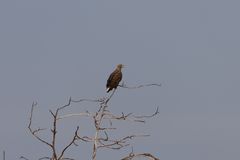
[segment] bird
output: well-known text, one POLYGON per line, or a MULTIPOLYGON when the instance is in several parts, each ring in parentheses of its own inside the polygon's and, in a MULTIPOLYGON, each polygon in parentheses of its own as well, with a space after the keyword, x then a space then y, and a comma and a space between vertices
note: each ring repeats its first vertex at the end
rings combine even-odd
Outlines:
POLYGON ((122 79, 122 74, 121 69, 125 66, 122 64, 118 64, 116 68, 110 75, 107 81, 106 87, 107 89, 107 93, 113 89, 116 89, 118 87, 119 83, 122 79))

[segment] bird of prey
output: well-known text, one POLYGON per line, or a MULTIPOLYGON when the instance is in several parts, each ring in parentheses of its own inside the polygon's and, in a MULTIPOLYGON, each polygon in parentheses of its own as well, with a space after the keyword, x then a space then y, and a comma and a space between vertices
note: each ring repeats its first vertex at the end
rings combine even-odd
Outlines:
POLYGON ((116 68, 110 75, 107 81, 106 88, 107 88, 107 92, 112 91, 110 90, 115 89, 119 86, 118 85, 122 78, 122 74, 121 69, 124 67, 123 64, 118 64, 116 68))

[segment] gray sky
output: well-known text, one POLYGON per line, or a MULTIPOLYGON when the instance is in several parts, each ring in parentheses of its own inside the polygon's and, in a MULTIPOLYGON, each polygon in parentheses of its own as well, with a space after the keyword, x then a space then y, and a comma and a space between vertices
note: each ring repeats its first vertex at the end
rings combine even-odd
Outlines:
MULTIPOLYGON (((159 88, 153 87, 136 90, 119 89, 110 104, 111 110, 116 113, 127 112, 134 112, 138 114, 147 114, 153 112, 157 105, 160 110, 160 116, 150 120, 144 125, 118 124, 125 131, 150 133, 151 137, 136 140, 133 144, 135 152, 147 151, 165 160, 198 160, 207 159, 212 160, 239 159, 240 141, 240 110, 239 106, 240 78, 239 72, 240 64, 240 40, 239 1, 208 0, 196 1, 185 0, 161 1, 145 1, 141 0, 125 1, 116 1, 112 0, 98 1, 0 1, 0 72, 1 76, 0 87, 0 128, 0 151, 6 150, 8 159, 18 159, 21 155, 34 159, 48 154, 48 148, 39 142, 30 135, 27 129, 30 108, 32 101, 37 101, 39 105, 34 122, 35 127, 47 127, 50 117, 48 110, 66 103, 69 96, 76 98, 98 98, 106 96, 105 89, 106 80, 109 74, 119 62, 128 65, 123 71, 124 75, 123 80, 127 85, 134 85, 157 82, 163 85, 159 88)), ((76 124, 81 124, 81 132, 86 133, 84 125, 89 121, 85 119, 71 119, 61 125, 63 134, 59 141, 64 142, 71 132, 76 124)), ((79 147, 73 147, 69 153, 76 159, 89 159, 91 145, 82 143, 79 147)), ((97 106, 93 104, 85 103, 73 107, 67 111, 79 112, 86 109, 94 110, 97 106)), ((108 158, 113 159, 120 158, 129 151, 126 149, 109 153, 108 158)), ((99 159, 106 159, 106 151, 99 151, 99 159)))

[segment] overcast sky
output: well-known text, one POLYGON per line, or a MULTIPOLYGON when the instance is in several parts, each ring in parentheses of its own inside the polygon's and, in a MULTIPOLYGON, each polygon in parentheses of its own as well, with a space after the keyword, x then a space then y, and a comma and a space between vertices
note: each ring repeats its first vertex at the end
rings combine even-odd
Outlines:
MULTIPOLYGON (((106 96, 105 89, 106 79, 118 63, 122 63, 127 66, 123 71, 123 81, 130 86, 151 83, 161 83, 163 87, 150 87, 133 90, 119 88, 109 105, 113 113, 132 112, 139 114, 151 114, 159 105, 160 115, 150 120, 145 124, 126 124, 116 123, 125 133, 149 133, 151 137, 136 139, 132 145, 135 152, 149 152, 164 160, 214 160, 239 159, 240 141, 240 76, 239 72, 240 64, 240 30, 239 11, 240 1, 228 0, 203 0, 199 1, 189 0, 174 0, 170 1, 160 0, 145 1, 141 0, 121 1, 110 0, 86 1, 41 1, 9 0, 0 2, 0 128, 0 151, 6 150, 7 160, 13 160, 23 156, 33 159, 49 155, 49 149, 31 136, 27 129, 30 108, 33 101, 38 101, 38 106, 34 119, 34 127, 48 127, 51 117, 48 111, 66 103, 69 97, 78 98, 100 98, 106 96)), ((70 137, 76 125, 80 125, 80 133, 94 134, 87 130, 87 124, 92 122, 86 119, 75 118, 67 120, 61 126, 61 135, 58 140, 62 145, 70 137)), ((91 144, 80 143, 80 147, 72 147, 67 154, 77 159, 90 159, 91 144)), ((127 148, 121 151, 110 152, 102 149, 98 155, 100 159, 119 159, 132 150, 127 148)), ((65 112, 69 113, 95 109, 98 105, 90 103, 82 103, 74 106, 65 112)), ((46 132, 43 137, 48 137, 46 132)))

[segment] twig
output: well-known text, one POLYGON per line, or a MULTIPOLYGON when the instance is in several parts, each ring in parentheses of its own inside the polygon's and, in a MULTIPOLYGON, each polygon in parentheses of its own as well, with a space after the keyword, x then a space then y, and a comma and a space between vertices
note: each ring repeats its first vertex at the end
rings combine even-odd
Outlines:
POLYGON ((77 103, 86 101, 87 102, 102 102, 106 99, 103 98, 101 99, 81 99, 75 100, 71 100, 71 102, 77 103))
POLYGON ((82 112, 80 113, 76 113, 68 114, 60 116, 59 116, 57 120, 64 119, 62 118, 67 118, 77 116, 81 116, 92 117, 93 115, 93 113, 86 112, 82 112))
POLYGON ((79 126, 77 126, 77 128, 73 137, 69 144, 63 149, 58 159, 61 160, 63 156, 65 151, 73 144, 74 144, 74 143, 79 136, 78 137, 79 126))
POLYGON ((136 89, 144 87, 155 86, 161 87, 161 84, 154 83, 150 84, 147 84, 135 86, 128 86, 123 83, 121 85, 117 85, 122 88, 132 89, 136 89))
POLYGON ((150 160, 160 160, 160 159, 156 157, 149 153, 136 153, 138 154, 133 153, 133 148, 131 153, 129 153, 129 155, 121 159, 122 160, 131 160, 136 158, 140 158, 144 157, 150 160))
POLYGON ((109 139, 107 134, 105 131, 106 138, 99 138, 99 143, 102 144, 97 147, 99 148, 103 148, 116 149, 120 149, 129 145, 128 140, 130 140, 137 137, 142 137, 151 136, 149 135, 133 135, 127 136, 117 140, 115 139, 113 140, 109 139))
POLYGON ((135 116, 132 117, 139 118, 141 119, 142 118, 151 118, 157 115, 158 113, 159 115, 159 107, 157 107, 156 111, 151 115, 135 116))
MULTIPOLYGON (((28 160, 30 159, 25 158, 27 157, 22 156, 18 158, 21 159, 28 160)), ((5 159, 4 158, 4 160, 5 160, 5 159)))
POLYGON ((43 139, 39 137, 36 133, 37 133, 42 130, 44 130, 40 128, 36 130, 33 130, 31 126, 32 125, 33 111, 35 106, 36 108, 37 104, 38 103, 33 102, 32 104, 30 117, 29 122, 28 128, 31 134, 37 139, 43 143, 50 147, 52 147, 52 145, 43 139))

